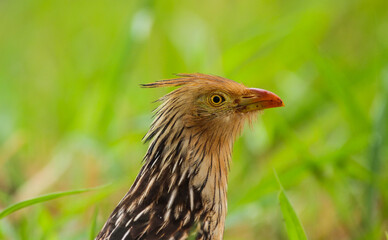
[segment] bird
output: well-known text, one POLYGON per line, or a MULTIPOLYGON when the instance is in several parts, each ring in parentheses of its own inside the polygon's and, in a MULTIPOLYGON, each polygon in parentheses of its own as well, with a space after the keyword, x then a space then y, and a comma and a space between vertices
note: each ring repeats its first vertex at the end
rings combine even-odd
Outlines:
POLYGON ((192 74, 177 74, 177 78, 163 80, 141 85, 145 88, 176 87, 177 88, 159 99, 160 104, 154 111, 154 117, 149 130, 143 138, 144 142, 149 142, 149 147, 144 157, 141 169, 130 189, 118 204, 95 239, 100 240, 156 240, 160 239, 173 240, 193 239, 202 240, 222 240, 227 210, 227 186, 232 150, 234 142, 241 132, 246 122, 252 124, 256 118, 257 113, 265 109, 284 106, 283 100, 275 94, 266 90, 255 88, 249 88, 240 83, 219 76, 196 73, 192 74))

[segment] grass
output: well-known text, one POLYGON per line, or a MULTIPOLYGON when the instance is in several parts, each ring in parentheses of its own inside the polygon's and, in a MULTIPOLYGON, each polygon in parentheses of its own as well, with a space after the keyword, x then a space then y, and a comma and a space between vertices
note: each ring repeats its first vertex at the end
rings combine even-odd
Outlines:
POLYGON ((93 215, 92 220, 90 227, 90 231, 89 238, 91 240, 95 239, 95 237, 96 237, 98 233, 98 229, 96 227, 97 223, 98 209, 96 208, 93 215))
POLYGON ((75 190, 67 191, 63 192, 59 192, 47 194, 37 197, 19 202, 12 205, 0 211, 0 219, 1 219, 21 209, 37 204, 45 202, 66 196, 78 194, 99 189, 100 187, 96 187, 98 188, 94 188, 75 190))
POLYGON ((283 217, 286 227, 289 240, 307 240, 307 237, 302 225, 295 211, 288 198, 277 174, 275 170, 274 169, 274 173, 279 185, 280 189, 280 191, 278 197, 279 202, 283 217))
MULTIPOLYGON (((151 111, 158 105, 151 102, 169 91, 165 89, 142 89, 138 85, 169 77, 178 72, 200 72, 220 75, 242 82, 247 86, 267 89, 282 97, 287 107, 265 111, 253 128, 245 130, 242 137, 235 144, 228 188, 228 213, 224 239, 286 239, 289 232, 283 223, 283 217, 278 205, 279 187, 271 169, 276 169, 294 209, 309 239, 384 240, 388 226, 388 176, 387 120, 388 42, 386 0, 324 1, 244 1, 222 4, 218 1, 110 1, 104 0, 75 2, 70 5, 61 1, 0 1, 0 205, 0 212, 16 203, 50 193, 89 188, 113 182, 112 187, 61 198, 25 208, 0 220, 0 239, 86 239, 98 232, 111 211, 133 182, 141 166, 141 160, 148 147, 140 142, 151 121, 151 111)), ((281 194, 283 210, 289 209, 289 216, 293 215, 285 195, 281 194)))

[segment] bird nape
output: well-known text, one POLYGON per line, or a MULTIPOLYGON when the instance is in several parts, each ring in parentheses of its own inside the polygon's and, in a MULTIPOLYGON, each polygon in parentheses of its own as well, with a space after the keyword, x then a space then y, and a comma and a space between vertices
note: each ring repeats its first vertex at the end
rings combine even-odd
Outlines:
POLYGON ((161 105, 156 109, 155 117, 148 132, 144 138, 146 142, 151 142, 144 158, 144 164, 131 188, 114 210, 96 238, 100 240, 132 240, 137 239, 150 240, 160 239, 173 240, 192 238, 206 240, 215 240, 222 239, 227 208, 227 181, 233 143, 247 121, 252 123, 258 111, 269 108, 284 106, 282 100, 275 94, 265 90, 253 88, 248 88, 241 84, 221 77, 195 73, 197 74, 178 74, 179 78, 141 85, 147 88, 178 86, 179 88, 160 98, 161 105))

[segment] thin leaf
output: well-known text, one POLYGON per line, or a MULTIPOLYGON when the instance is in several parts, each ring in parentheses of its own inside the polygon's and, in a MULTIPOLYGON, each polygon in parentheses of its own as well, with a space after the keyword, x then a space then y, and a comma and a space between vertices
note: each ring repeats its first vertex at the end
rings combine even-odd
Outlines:
POLYGON ((29 206, 44 202, 58 198, 66 196, 78 194, 91 191, 97 190, 106 187, 106 185, 99 186, 99 187, 83 189, 60 192, 57 192, 44 195, 34 198, 19 202, 12 205, 4 209, 0 212, 0 219, 1 219, 20 209, 25 208, 29 206))
POLYGON ((295 211, 286 195, 283 187, 277 174, 275 170, 274 169, 274 173, 277 180, 280 188, 280 192, 278 197, 282 213, 286 227, 289 239, 292 240, 307 240, 307 237, 302 225, 295 211))
POLYGON ((388 232, 385 232, 387 240, 388 240, 388 232))
POLYGON ((96 233, 96 226, 98 213, 98 209, 96 208, 93 215, 92 219, 92 223, 90 229, 89 239, 91 240, 95 239, 96 233))

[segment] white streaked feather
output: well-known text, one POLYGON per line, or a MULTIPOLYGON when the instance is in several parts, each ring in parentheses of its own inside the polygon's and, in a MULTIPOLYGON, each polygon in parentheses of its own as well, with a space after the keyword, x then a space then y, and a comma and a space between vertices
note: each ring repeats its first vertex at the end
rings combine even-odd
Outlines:
POLYGON ((186 176, 187 171, 188 169, 187 168, 185 169, 184 170, 180 179, 178 183, 179 186, 183 180, 186 176))
POLYGON ((170 184, 168 190, 169 193, 171 189, 175 183, 176 178, 176 174, 173 174, 173 176, 171 178, 170 184))
POLYGON ((171 211, 171 209, 167 209, 167 210, 164 216, 164 220, 165 224, 162 225, 166 225, 166 224, 168 221, 171 211))
POLYGON ((185 225, 189 222, 190 218, 190 212, 188 211, 185 216, 183 220, 183 225, 185 225))
POLYGON ((120 225, 120 223, 124 217, 124 214, 121 215, 120 214, 115 223, 115 227, 116 226, 120 225))
POLYGON ((125 226, 126 227, 128 227, 130 223, 131 223, 133 219, 132 218, 128 220, 125 226))
POLYGON ((168 202, 167 207, 168 210, 172 208, 171 207, 175 198, 177 194, 177 188, 175 188, 172 193, 168 202))
POLYGON ((156 177, 155 175, 150 181, 147 186, 146 190, 143 193, 139 198, 137 202, 138 205, 141 204, 141 203, 148 194, 150 189, 153 185, 155 181, 156 177))
POLYGON ((189 190, 190 204, 190 208, 192 212, 194 209, 194 195, 192 186, 190 186, 189 190))
POLYGON ((131 228, 130 227, 122 238, 121 240, 125 240, 125 239, 128 235, 130 232, 131 228))

